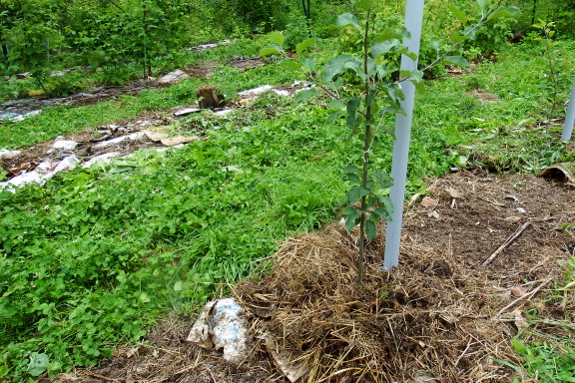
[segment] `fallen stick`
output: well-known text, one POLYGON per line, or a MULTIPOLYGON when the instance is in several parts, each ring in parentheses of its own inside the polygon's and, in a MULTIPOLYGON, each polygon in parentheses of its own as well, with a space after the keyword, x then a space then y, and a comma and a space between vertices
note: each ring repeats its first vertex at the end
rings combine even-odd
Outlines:
POLYGON ((108 381, 115 382, 120 382, 123 380, 121 379, 117 379, 109 378, 99 375, 89 372, 84 372, 85 375, 87 375, 101 379, 108 381))
POLYGON ((496 317, 500 316, 503 312, 514 306, 517 303, 522 300, 529 298, 534 295, 544 286, 552 280, 553 279, 547 279, 536 288, 530 292, 527 293, 519 297, 512 302, 508 305, 501 309, 496 315, 496 317))
POLYGON ((522 232, 532 223, 529 221, 525 223, 514 232, 511 236, 506 239, 504 243, 487 258, 482 264, 483 268, 484 267, 490 263, 507 247, 516 239, 522 234, 522 232))

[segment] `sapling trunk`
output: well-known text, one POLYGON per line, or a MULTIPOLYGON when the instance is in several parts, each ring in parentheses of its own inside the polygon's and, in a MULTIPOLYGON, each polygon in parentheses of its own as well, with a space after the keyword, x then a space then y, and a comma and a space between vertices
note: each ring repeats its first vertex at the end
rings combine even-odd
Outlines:
MULTIPOLYGON (((367 185, 369 174, 369 154, 371 139, 371 105, 368 101, 370 93, 370 84, 369 77, 366 75, 365 86, 366 95, 365 100, 366 109, 365 118, 364 149, 362 159, 363 159, 362 184, 364 190, 367 189, 367 185)), ((365 194, 361 198, 360 229, 360 251, 358 263, 358 271, 356 283, 359 285, 363 276, 363 269, 366 237, 365 234, 365 224, 367 216, 367 200, 365 194)), ((364 42, 364 72, 368 74, 368 60, 369 46, 368 39, 370 10, 367 10, 364 42)))

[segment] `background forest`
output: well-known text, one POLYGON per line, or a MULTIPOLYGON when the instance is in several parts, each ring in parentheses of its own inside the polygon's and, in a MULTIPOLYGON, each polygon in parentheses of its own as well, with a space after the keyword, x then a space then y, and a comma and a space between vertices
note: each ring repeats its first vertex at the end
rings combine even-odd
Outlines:
MULTIPOLYGON (((139 77, 164 73, 185 61, 185 47, 226 39, 242 39, 276 30, 284 30, 287 46, 291 47, 311 34, 316 38, 334 37, 338 32, 330 28, 331 16, 353 9, 348 1, 321 0, 254 0, 209 0, 205 1, 167 0, 1 0, 0 5, 0 38, 1 51, 0 73, 7 79, 0 87, 0 97, 18 97, 15 74, 30 71, 39 88, 52 95, 64 95, 87 86, 82 80, 83 76, 49 77, 50 71, 78 66, 99 68, 99 82, 117 84, 139 77)), ((499 1, 501 6, 518 5, 524 12, 512 19, 499 19, 485 26, 477 39, 460 47, 468 60, 496 51, 502 42, 511 39, 517 41, 535 30, 530 26, 540 19, 556 22, 560 38, 571 37, 575 30, 575 21, 571 15, 575 10, 575 1, 529 0, 499 1)), ((476 5, 474 1, 462 0, 455 1, 429 0, 426 5, 421 63, 425 64, 434 58, 441 45, 451 43, 445 39, 456 27, 447 6, 454 5, 471 14, 476 5)), ((393 27, 402 24, 404 2, 380 1, 377 12, 379 24, 393 27)), ((241 49, 238 43, 237 55, 253 53, 241 49)), ((352 45, 358 41, 346 41, 352 45)))

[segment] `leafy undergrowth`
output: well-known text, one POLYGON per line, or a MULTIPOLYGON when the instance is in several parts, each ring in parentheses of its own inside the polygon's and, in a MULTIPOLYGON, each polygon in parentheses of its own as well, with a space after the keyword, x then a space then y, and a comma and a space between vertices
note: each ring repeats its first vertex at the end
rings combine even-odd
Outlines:
MULTIPOLYGON (((227 282, 242 280, 256 265, 255 260, 269 256, 278 241, 297 232, 316 229, 337 217, 346 188, 342 165, 360 162, 359 145, 340 121, 325 123, 330 110, 320 97, 301 104, 269 94, 252 107, 240 109, 217 123, 223 129, 208 131, 209 139, 176 151, 163 152, 140 151, 131 158, 58 176, 45 187, 29 186, 15 194, 0 193, 0 375, 19 381, 47 370, 51 374, 78 366, 90 365, 109 353, 114 344, 139 339, 161 314, 173 309, 187 312, 227 282)), ((542 117, 541 91, 523 85, 520 97, 511 96, 504 91, 527 82, 529 65, 506 67, 520 55, 513 51, 499 63, 480 66, 477 73, 427 82, 417 99, 410 157, 408 192, 424 192, 426 177, 442 175, 452 167, 463 166, 478 152, 487 167, 535 171, 547 163, 569 159, 571 154, 555 135, 531 129, 542 117), (487 101, 472 94, 473 89, 496 93, 499 99, 487 101), (510 74, 506 89, 498 71, 510 74)), ((18 124, 6 122, 0 132, 0 147, 18 148, 80 131, 88 127, 133 117, 145 111, 159 111, 195 101, 194 89, 201 83, 195 78, 168 89, 154 90, 95 105, 76 108, 56 107, 18 124)), ((274 85, 293 81, 297 74, 273 65, 240 73, 222 66, 209 81, 223 84, 229 94, 267 83, 274 85)), ((392 141, 383 136, 372 155, 374 171, 389 172, 392 141)), ((181 122, 180 130, 210 127, 209 115, 181 122)))
MULTIPOLYGON (((313 103, 295 105, 292 100, 270 93, 251 108, 242 108, 219 123, 224 129, 208 132, 210 138, 177 151, 140 151, 129 159, 119 160, 108 166, 96 166, 57 177, 44 188, 29 186, 14 195, 7 192, 1 193, 0 222, 0 289, 1 361, 7 365, 4 374, 19 377, 36 372, 38 362, 51 373, 94 363, 99 357, 108 355, 114 343, 138 340, 159 314, 174 309, 188 311, 225 283, 241 280, 255 267, 254 260, 266 257, 275 247, 276 241, 297 232, 316 229, 337 217, 339 202, 346 193, 341 164, 360 161, 360 154, 342 121, 325 124, 329 109, 318 99, 313 103)), ((417 133, 414 142, 414 152, 427 154, 417 158, 411 184, 416 191, 424 175, 444 173, 453 164, 453 155, 442 153, 446 145, 438 134, 430 137, 417 133)), ((375 167, 389 169, 391 142, 380 142, 375 167)), ((180 129, 193 129, 197 124, 191 119, 182 123, 180 129)))

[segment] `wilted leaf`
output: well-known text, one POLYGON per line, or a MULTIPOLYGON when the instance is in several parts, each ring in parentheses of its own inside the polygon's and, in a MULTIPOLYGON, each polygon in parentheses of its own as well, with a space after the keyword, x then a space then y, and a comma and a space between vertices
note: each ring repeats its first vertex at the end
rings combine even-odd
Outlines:
POLYGON ((515 297, 519 297, 525 295, 527 291, 526 290, 524 287, 520 286, 514 286, 516 287, 512 287, 510 290, 511 295, 515 297))

